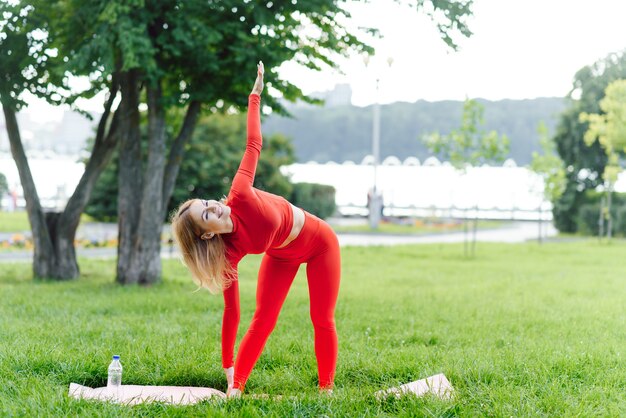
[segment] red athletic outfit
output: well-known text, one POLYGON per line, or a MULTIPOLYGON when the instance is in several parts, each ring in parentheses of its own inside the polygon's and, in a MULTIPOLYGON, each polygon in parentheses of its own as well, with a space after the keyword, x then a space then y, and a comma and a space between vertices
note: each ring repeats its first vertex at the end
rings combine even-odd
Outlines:
MULTIPOLYGON (((281 197, 253 188, 253 181, 262 145, 260 125, 260 96, 252 93, 249 97, 247 146, 227 199, 233 223, 233 232, 222 235, 227 246, 227 258, 236 272, 239 261, 247 254, 257 254, 265 252, 258 275, 256 307, 250 327, 241 341, 234 369, 234 387, 242 390, 275 325, 280 311, 300 264, 307 263, 307 275, 310 298, 310 313, 315 333, 315 350, 318 366, 319 385, 323 388, 333 387, 337 355, 337 337, 334 319, 334 311, 339 289, 340 275, 340 252, 336 235, 327 224, 314 216, 305 212, 305 223, 297 238, 282 248, 278 248, 289 236, 294 223, 291 204, 281 197)), ((239 297, 237 276, 223 293, 225 303, 222 328, 222 361, 224 369, 233 366, 233 353, 240 316, 239 297)))

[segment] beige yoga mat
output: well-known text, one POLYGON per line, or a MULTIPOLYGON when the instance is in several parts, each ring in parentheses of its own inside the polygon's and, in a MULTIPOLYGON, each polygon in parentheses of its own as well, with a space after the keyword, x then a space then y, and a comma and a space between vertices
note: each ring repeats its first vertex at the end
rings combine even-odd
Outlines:
MULTIPOLYGON (((168 386, 154 386, 122 385, 118 394, 105 387, 97 388, 91 388, 71 382, 69 389, 69 396, 79 399, 87 399, 113 402, 131 405, 147 402, 161 402, 180 405, 194 404, 207 399, 226 399, 225 393, 211 388, 168 386)), ((433 376, 396 387, 376 392, 375 396, 380 399, 390 396, 400 397, 406 395, 422 396, 430 394, 443 399, 450 399, 454 393, 454 389, 444 374, 438 374, 433 376)), ((269 395, 252 395, 246 395, 246 397, 255 398, 270 399, 269 395)), ((270 397, 272 399, 281 399, 280 395, 270 397)))
POLYGON ((122 385, 117 393, 105 387, 97 388, 91 388, 74 383, 71 383, 69 389, 69 396, 79 399, 86 399, 106 401, 131 405, 147 402, 159 402, 180 405, 194 404, 201 401, 214 398, 217 399, 226 398, 226 394, 218 390, 210 388, 195 387, 163 386, 122 385))
POLYGON ((449 399, 453 396, 454 390, 452 386, 444 374, 438 374, 427 378, 404 384, 398 387, 382 390, 375 393, 375 397, 382 398, 392 396, 400 397, 401 396, 410 394, 418 396, 423 396, 429 394, 433 395, 442 399, 449 399))

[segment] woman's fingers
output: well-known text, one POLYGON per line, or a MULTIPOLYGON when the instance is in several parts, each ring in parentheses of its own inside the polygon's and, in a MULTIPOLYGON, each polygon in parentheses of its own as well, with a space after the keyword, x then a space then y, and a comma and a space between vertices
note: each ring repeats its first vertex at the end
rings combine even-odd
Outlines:
POLYGON ((262 61, 259 61, 258 65, 257 63, 258 73, 261 76, 265 75, 264 74, 264 65, 262 61))

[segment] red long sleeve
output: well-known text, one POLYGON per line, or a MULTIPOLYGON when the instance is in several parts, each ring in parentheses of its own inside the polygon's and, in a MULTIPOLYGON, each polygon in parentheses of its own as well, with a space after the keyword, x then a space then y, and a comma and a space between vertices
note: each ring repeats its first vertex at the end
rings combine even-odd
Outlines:
POLYGON ((253 184, 257 165, 262 147, 261 123, 260 118, 260 96, 256 94, 249 95, 247 119, 247 142, 245 151, 241 162, 232 184, 231 189, 231 194, 236 195, 240 195, 252 191, 253 184))
POLYGON ((240 309, 239 296, 238 281, 234 280, 228 288, 223 291, 224 303, 224 308, 222 326, 222 364, 224 368, 228 368, 234 365, 234 347, 235 345, 237 332, 240 320, 240 309))

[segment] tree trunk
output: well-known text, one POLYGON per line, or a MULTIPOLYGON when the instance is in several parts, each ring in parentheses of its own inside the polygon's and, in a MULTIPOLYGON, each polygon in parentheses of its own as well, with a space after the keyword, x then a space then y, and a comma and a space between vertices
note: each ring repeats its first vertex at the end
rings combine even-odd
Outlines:
POLYGON ((201 106, 200 102, 196 101, 192 101, 187 110, 183 124, 180 131, 171 147, 167 163, 165 170, 165 174, 163 184, 163 209, 167 210, 168 205, 174 190, 176 180, 184 153, 184 147, 191 137, 198 120, 200 114, 201 106))
POLYGON ((472 242, 471 253, 471 257, 474 258, 475 256, 476 248, 477 234, 478 214, 478 207, 476 204, 475 209, 475 216, 473 221, 472 242))
POLYGON ((10 106, 3 103, 3 109, 7 131, 11 148, 12 155, 17 167, 25 198, 28 217, 31 226, 34 249, 33 272, 35 278, 48 278, 53 276, 54 256, 53 245, 49 235, 46 220, 31 173, 26 155, 22 144, 15 110, 10 106))
POLYGON ((464 210, 463 229, 464 227, 464 256, 467 257, 469 256, 469 243, 468 224, 469 220, 468 219, 468 211, 466 207, 464 210))
POLYGON ((539 204, 538 209, 538 240, 539 244, 543 244, 543 239, 542 222, 543 224, 542 215, 542 203, 539 204))
POLYGON ((62 213, 54 212, 44 213, 30 170, 19 132, 15 111, 8 106, 3 106, 13 157, 17 165, 27 205, 28 215, 33 237, 34 249, 33 271, 35 278, 50 278, 60 280, 77 278, 79 274, 74 245, 75 237, 81 215, 89 199, 94 184, 110 159, 116 144, 115 135, 118 117, 114 117, 107 132, 106 126, 110 115, 110 111, 117 92, 117 82, 114 78, 108 99, 97 132, 92 154, 79 183, 62 213))
POLYGON ((612 184, 609 184, 609 187, 607 193, 607 238, 610 240, 612 237, 612 216, 611 212, 612 200, 612 188, 613 188, 612 184))
POLYGON ((140 206, 136 200, 141 199, 142 183, 141 142, 139 104, 140 81, 137 69, 120 73, 120 87, 122 98, 120 105, 121 116, 120 120, 118 196, 118 256, 116 281, 122 284, 138 283, 139 278, 138 263, 133 260, 140 215, 140 206))
POLYGON ((165 165, 165 113, 163 108, 161 86, 147 88, 148 112, 148 152, 142 192, 140 202, 140 216, 131 267, 132 272, 138 274, 138 277, 126 277, 132 281, 141 284, 152 284, 161 280, 160 239, 164 215, 163 200, 163 184, 165 165))
POLYGON ((120 121, 120 138, 118 214, 119 234, 117 273, 116 282, 123 284, 151 284, 161 280, 161 232, 168 204, 171 197, 184 152, 184 147, 191 137, 199 116, 201 107, 199 102, 193 100, 188 107, 182 127, 174 141, 166 162, 166 135, 165 112, 162 100, 162 89, 159 83, 156 87, 148 86, 146 90, 148 103, 148 151, 144 174, 142 163, 139 103, 140 78, 136 70, 121 74, 120 83, 123 98, 120 106, 123 116, 120 121))

